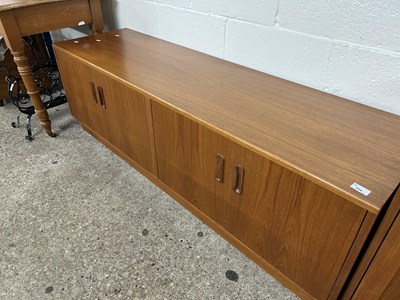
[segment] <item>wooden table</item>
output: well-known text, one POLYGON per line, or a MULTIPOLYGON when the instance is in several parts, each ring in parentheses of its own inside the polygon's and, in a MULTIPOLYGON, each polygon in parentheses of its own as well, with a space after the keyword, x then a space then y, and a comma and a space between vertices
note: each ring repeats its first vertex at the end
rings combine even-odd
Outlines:
POLYGON ((41 125, 49 136, 54 137, 51 127, 51 122, 46 109, 43 104, 33 77, 24 49, 22 37, 25 36, 52 30, 84 24, 90 24, 93 35, 99 33, 103 30, 103 23, 100 0, 30 0, 26 1, 20 0, 5 0, 0 2, 0 32, 4 37, 7 45, 13 56, 19 72, 35 109, 36 115, 41 125))

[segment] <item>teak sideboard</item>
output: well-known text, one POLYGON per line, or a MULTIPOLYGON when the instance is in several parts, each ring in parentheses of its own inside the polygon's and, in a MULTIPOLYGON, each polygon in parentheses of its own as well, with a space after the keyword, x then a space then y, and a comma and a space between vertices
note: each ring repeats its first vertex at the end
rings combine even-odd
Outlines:
POLYGON ((55 44, 55 51, 72 114, 86 130, 137 169, 241 251, 302 298, 333 299, 352 296, 376 255, 363 255, 377 252, 396 215, 397 206, 391 205, 400 181, 400 117, 259 72, 127 29, 55 44))

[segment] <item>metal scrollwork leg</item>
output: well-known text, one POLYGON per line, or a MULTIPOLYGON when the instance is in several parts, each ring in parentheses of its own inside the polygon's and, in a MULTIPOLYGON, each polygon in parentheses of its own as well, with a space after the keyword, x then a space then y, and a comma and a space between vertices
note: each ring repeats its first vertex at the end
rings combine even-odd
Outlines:
POLYGON ((25 138, 30 141, 32 141, 33 140, 31 126, 31 115, 27 115, 26 122, 27 137, 26 135, 25 138))
POLYGON ((12 122, 11 125, 13 128, 17 128, 20 127, 20 114, 18 114, 16 121, 17 122, 12 122))

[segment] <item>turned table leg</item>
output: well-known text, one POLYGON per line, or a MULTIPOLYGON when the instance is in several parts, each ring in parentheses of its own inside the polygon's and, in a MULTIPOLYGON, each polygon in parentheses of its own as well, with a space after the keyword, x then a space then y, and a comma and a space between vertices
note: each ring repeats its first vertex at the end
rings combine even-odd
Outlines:
POLYGON ((17 24, 14 13, 11 11, 0 12, 0 31, 3 35, 7 45, 13 56, 19 72, 35 109, 35 113, 42 127, 51 138, 56 135, 52 133, 50 120, 46 109, 42 101, 33 76, 32 71, 25 53, 22 37, 17 24))
POLYGON ((46 132, 49 136, 54 137, 56 134, 52 133, 51 124, 48 113, 44 105, 40 96, 39 91, 37 87, 27 58, 24 49, 20 49, 18 50, 11 50, 11 54, 14 56, 14 60, 17 66, 19 74, 20 74, 35 110, 35 113, 42 127, 46 132))
POLYGON ((36 115, 41 125, 50 136, 56 136, 52 133, 50 120, 46 109, 43 104, 30 67, 24 51, 24 46, 22 40, 22 36, 58 28, 62 28, 77 24, 84 20, 91 24, 91 29, 94 35, 101 32, 103 28, 103 23, 100 0, 60 1, 16 1, 0 1, 0 32, 3 36, 9 49, 10 49, 19 72, 35 109, 36 115), (79 8, 84 8, 80 12, 79 8), (46 19, 49 14, 49 20, 46 19), (14 6, 9 4, 16 4, 14 6), (57 19, 54 15, 58 16, 57 19))

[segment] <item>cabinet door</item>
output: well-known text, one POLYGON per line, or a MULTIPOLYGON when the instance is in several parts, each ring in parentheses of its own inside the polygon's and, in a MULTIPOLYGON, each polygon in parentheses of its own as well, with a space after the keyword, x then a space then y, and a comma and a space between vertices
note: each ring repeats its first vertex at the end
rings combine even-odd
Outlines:
POLYGON ((102 72, 59 51, 57 55, 60 70, 71 109, 72 114, 82 123, 104 139, 149 172, 154 173, 153 161, 146 112, 145 97, 141 94, 102 73, 102 72))
POLYGON ((114 79, 87 65, 81 63, 80 67, 84 84, 87 86, 86 93, 86 97, 92 98, 92 103, 95 104, 91 111, 95 116, 95 120, 90 124, 92 129, 119 150, 148 171, 154 173, 147 118, 146 113, 145 97, 141 94, 114 79))
POLYGON ((153 101, 152 106, 159 177, 166 184, 222 226, 238 240, 244 244, 262 260, 283 274, 315 298, 324 299, 328 297, 360 227, 366 212, 362 209, 284 168, 249 150, 153 101), (224 180, 221 184, 215 180, 217 154, 221 154, 225 157, 224 180), (239 189, 238 178, 243 175, 243 185, 239 189), (243 174, 234 174, 243 168, 243 174))
POLYGON ((109 77, 108 77, 103 86, 105 103, 104 116, 106 127, 103 131, 104 136, 110 143, 148 171, 154 174, 152 151, 150 145, 150 139, 146 111, 145 96, 119 82, 109 77))
POLYGON ((104 107, 102 107, 101 102, 99 90, 100 88, 104 91, 107 91, 108 87, 107 82, 107 77, 91 67, 81 62, 78 62, 79 67, 81 87, 80 86, 82 98, 81 101, 85 103, 89 113, 89 115, 85 122, 81 121, 92 130, 98 134, 105 138, 105 133, 107 130, 107 124, 106 111, 104 107))
POLYGON ((67 54, 61 51, 57 51, 57 61, 69 105, 72 115, 80 122, 89 127, 91 127, 92 122, 96 119, 92 111, 95 107, 91 101, 92 100, 89 94, 89 88, 84 81, 80 66, 82 64, 77 60, 72 58, 67 54))
POLYGON ((228 147, 220 140, 218 135, 190 120, 153 101, 152 106, 153 122, 155 138, 157 163, 159 179, 184 198, 221 225, 225 222, 226 205, 225 204, 226 194, 230 191, 224 183, 225 177, 222 183, 216 180, 217 154, 227 153, 228 147))
POLYGON ((246 245, 264 260, 301 287, 312 296, 318 299, 327 299, 358 232, 366 214, 365 210, 321 187, 241 146, 237 145, 230 148, 233 166, 239 164, 244 168, 243 190, 241 196, 233 192, 227 201, 226 228, 229 232, 246 245))

